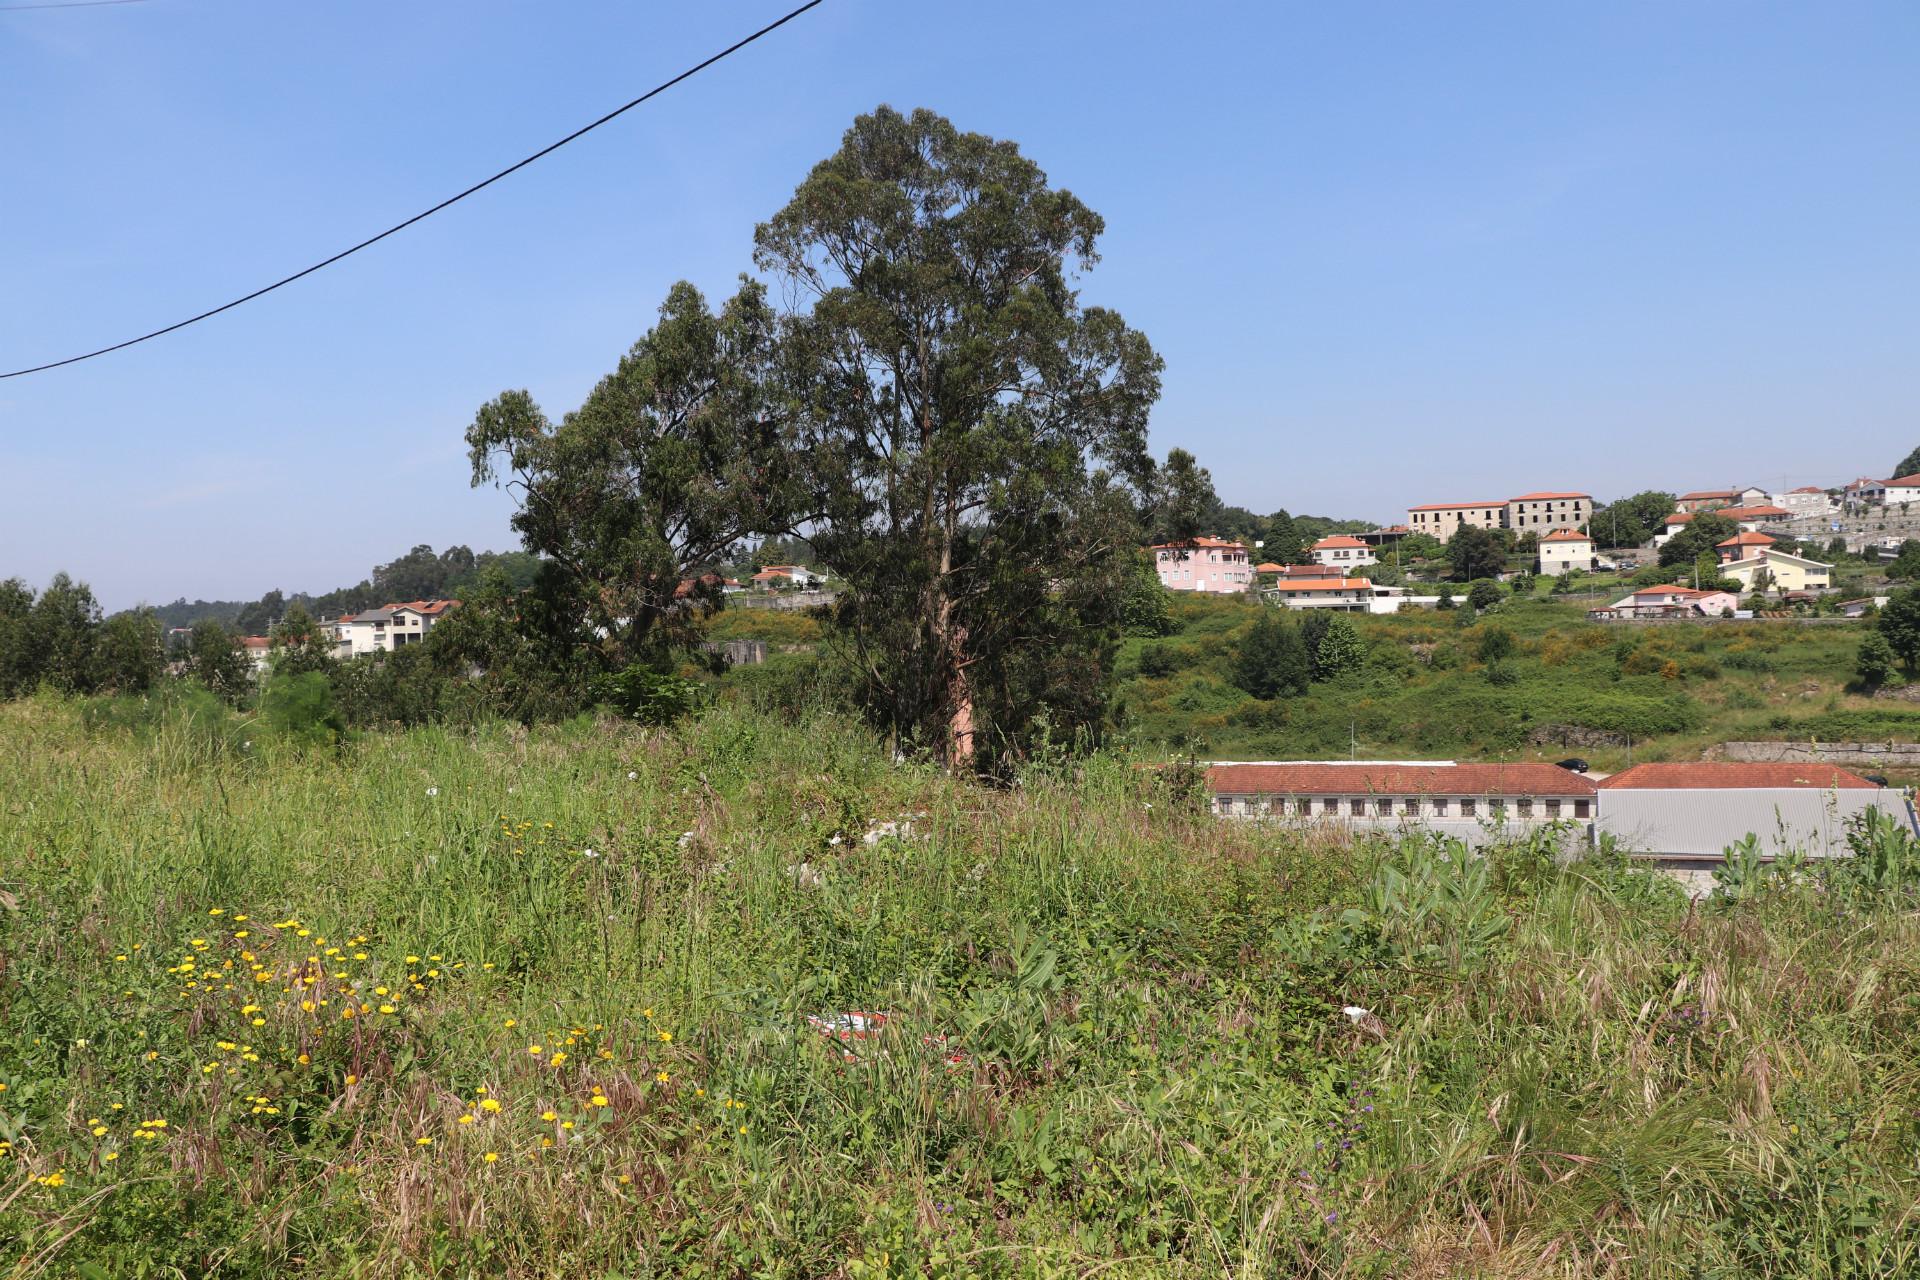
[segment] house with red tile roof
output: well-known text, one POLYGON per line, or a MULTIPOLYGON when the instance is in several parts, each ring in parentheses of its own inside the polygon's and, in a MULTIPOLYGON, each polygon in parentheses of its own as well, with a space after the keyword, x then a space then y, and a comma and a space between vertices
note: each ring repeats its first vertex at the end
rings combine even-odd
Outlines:
POLYGON ((1255 574, 1246 544, 1210 537, 1195 538, 1152 545, 1147 550, 1152 555, 1159 580, 1167 590, 1225 594, 1242 593, 1252 586, 1255 574))
POLYGON ((423 641, 432 628, 461 605, 459 600, 417 600, 385 604, 381 607, 323 622, 320 628, 333 639, 334 656, 344 658, 377 652, 387 652, 423 641))
POLYGON ((751 576, 752 589, 758 591, 770 591, 798 589, 803 590, 815 588, 825 583, 825 576, 801 565, 765 565, 751 576))
POLYGON ((1317 564, 1343 570, 1378 563, 1371 546, 1358 538, 1337 534, 1322 538, 1309 547, 1309 552, 1317 564))
POLYGON ((1543 534, 1555 528, 1584 529, 1591 519, 1594 504, 1591 495, 1576 491, 1536 491, 1497 501, 1426 504, 1408 508, 1408 527, 1414 532, 1427 534, 1445 542, 1462 527, 1507 528, 1519 533, 1543 534))
POLYGON ((1721 576, 1740 582, 1743 593, 1758 590, 1781 592, 1826 590, 1832 586, 1832 565, 1780 549, 1772 537, 1758 532, 1742 532, 1717 544, 1721 576))
POLYGON ((1738 607, 1738 597, 1734 592, 1712 589, 1698 589, 1672 584, 1663 584, 1638 589, 1605 609, 1589 611, 1589 617, 1601 621, 1628 619, 1721 617, 1738 607))
POLYGON ((1591 571, 1595 566, 1596 554, 1594 541, 1588 534, 1571 529, 1556 529, 1542 536, 1538 542, 1538 564, 1540 573, 1552 576, 1560 576, 1574 570, 1591 571))
POLYGON ((1596 785, 1584 776, 1544 763, 1475 764, 1445 761, 1284 762, 1217 762, 1207 767, 1207 779, 1216 815, 1329 825, 1359 831, 1421 826, 1478 844, 1491 832, 1516 833, 1551 822, 1565 821, 1582 826, 1594 816, 1596 785))
MULTIPOLYGON (((1897 506, 1908 507, 1920 502, 1920 473, 1892 479, 1855 482, 1859 487, 1856 495, 1865 505, 1887 507, 1897 506)), ((1849 486, 1850 494, 1855 487, 1849 486)))

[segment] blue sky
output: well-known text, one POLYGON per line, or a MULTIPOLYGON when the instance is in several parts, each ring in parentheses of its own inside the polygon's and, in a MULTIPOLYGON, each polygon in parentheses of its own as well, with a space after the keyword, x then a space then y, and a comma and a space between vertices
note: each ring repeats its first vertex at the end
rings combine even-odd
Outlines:
MULTIPOLYGON (((40 583, 62 567, 91 582, 106 604, 335 587, 416 543, 510 547, 505 497, 469 487, 461 435, 477 406, 506 387, 528 387, 554 415, 570 408, 646 326, 670 282, 687 277, 717 299, 750 264, 751 235, 863 109, 928 105, 968 128, 1012 139, 1108 220, 1102 261, 1083 290, 1146 332, 1169 363, 1153 443, 1198 453, 1230 503, 1388 520, 1412 502, 1578 487, 1604 498, 1643 488, 1833 483, 1883 471, 1920 440, 1920 6, 1724 3, 1262 5, 831 1, 782 32, 463 205, 309 280, 190 330, 108 358, 0 384, 0 571, 40 583)), ((0 364, 17 368, 121 339, 242 293, 416 211, 607 110, 783 11, 778 4, 153 1, 122 6, 0 13, 0 364)))

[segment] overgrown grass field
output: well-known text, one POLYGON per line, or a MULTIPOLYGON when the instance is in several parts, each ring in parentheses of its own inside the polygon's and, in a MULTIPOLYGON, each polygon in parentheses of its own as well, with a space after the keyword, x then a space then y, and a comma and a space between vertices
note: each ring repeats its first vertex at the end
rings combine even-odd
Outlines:
POLYGON ((985 791, 891 759, 849 722, 718 710, 668 733, 602 723, 361 736, 336 754, 172 726, 87 729, 73 706, 42 698, 0 710, 0 1266, 14 1276, 1904 1276, 1920 1271, 1919 923, 1911 905, 1781 883, 1733 904, 1689 904, 1667 881, 1610 861, 1557 865, 1546 842, 1473 859, 1440 845, 1348 846, 1205 817, 1172 779, 1119 756, 1033 769, 1010 791, 985 791))
POLYGON ((1856 623, 1771 621, 1646 625, 1589 623, 1580 605, 1513 597, 1488 613, 1429 611, 1357 618, 1368 657, 1355 675, 1313 686, 1305 696, 1262 703, 1233 686, 1232 663, 1259 609, 1250 601, 1185 598, 1173 602, 1177 632, 1165 638, 1131 640, 1121 649, 1119 699, 1125 720, 1141 743, 1170 744, 1219 758, 1308 758, 1346 755, 1553 759, 1576 753, 1607 769, 1635 760, 1696 758, 1711 744, 1742 739, 1911 740, 1920 732, 1920 706, 1860 696, 1848 688, 1863 627, 1856 623), (1633 745, 1533 740, 1556 725, 1625 736, 1633 745), (1478 657, 1484 635, 1498 628, 1516 642, 1498 676, 1478 657), (1143 672, 1143 656, 1162 649, 1158 676, 1143 672))

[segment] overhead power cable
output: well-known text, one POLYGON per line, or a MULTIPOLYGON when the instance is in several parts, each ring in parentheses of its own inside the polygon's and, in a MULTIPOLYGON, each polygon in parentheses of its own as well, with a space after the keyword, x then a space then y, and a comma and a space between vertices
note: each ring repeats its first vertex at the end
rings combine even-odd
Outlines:
POLYGON ((0 4, 0 12, 59 9, 86 7, 102 7, 112 5, 122 5, 148 2, 148 0, 58 0, 56 2, 0 4))
POLYGON ((168 326, 90 352, 0 374, 0 379, 20 377, 99 357, 172 333, 266 295, 351 256, 455 204, 548 155, 688 79, 774 31, 825 1, 809 0, 783 16, 617 108, 479 182, 417 214, 335 254, 261 288, 168 326))

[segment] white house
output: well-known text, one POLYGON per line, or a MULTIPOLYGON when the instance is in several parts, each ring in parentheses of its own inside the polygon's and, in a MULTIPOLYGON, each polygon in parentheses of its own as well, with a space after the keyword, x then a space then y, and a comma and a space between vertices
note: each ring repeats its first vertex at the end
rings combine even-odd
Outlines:
POLYGON ((244 636, 239 638, 239 645, 247 655, 256 674, 264 674, 269 666, 272 645, 271 638, 262 636, 244 636))
POLYGON ((1825 491, 1817 486, 1803 486, 1781 493, 1771 494, 1766 501, 1772 505, 1786 509, 1797 517, 1825 515, 1831 511, 1834 502, 1825 491))
POLYGON ((1321 539, 1312 545, 1310 552, 1316 563, 1332 568, 1345 569, 1379 563, 1369 544, 1357 538, 1345 535, 1332 535, 1321 539))
POLYGON ((1189 540, 1155 545, 1149 548, 1154 556, 1156 572, 1163 586, 1169 590, 1227 594, 1246 591, 1253 584, 1254 574, 1248 548, 1243 544, 1210 537, 1199 537, 1189 540))
POLYGON ((1868 505, 1907 507, 1920 501, 1920 473, 1893 479, 1857 482, 1857 497, 1868 505))
POLYGON ((1595 564, 1595 544, 1589 535, 1569 529, 1557 529, 1539 538, 1539 567, 1542 575, 1561 576, 1572 570, 1591 571, 1595 564))
POLYGON ((1261 591, 1266 601, 1292 609, 1325 608, 1354 612, 1371 612, 1376 587, 1367 579, 1336 576, 1318 578, 1302 578, 1282 577, 1261 591))
POLYGON ((1591 612, 1606 618, 1693 617, 1719 617, 1738 606, 1737 594, 1728 591, 1693 588, 1670 584, 1641 588, 1615 602, 1606 609, 1591 612))
POLYGON ((423 600, 400 603, 392 603, 354 615, 346 615, 321 625, 334 640, 334 656, 344 658, 377 652, 388 652, 424 640, 429 631, 461 604, 456 600, 423 600))
POLYGON ((1339 762, 1295 761, 1287 762, 1217 762, 1208 767, 1207 776, 1216 815, 1361 830, 1423 827, 1479 844, 1492 832, 1513 834, 1548 823, 1566 821, 1584 826, 1595 814, 1598 788, 1585 776, 1542 763, 1473 764, 1448 761, 1385 761, 1339 762))
POLYGON ((766 565, 752 576, 753 590, 770 591, 786 589, 811 589, 824 584, 826 577, 801 565, 783 565, 766 565))
POLYGON ((1825 589, 1830 587, 1832 566, 1779 549, 1772 538, 1760 533, 1744 532, 1717 544, 1721 576, 1739 581, 1742 591, 1767 590, 1782 592, 1825 589))
POLYGON ((1788 509, 1768 503, 1753 503, 1717 509, 1711 514, 1733 521, 1740 531, 1757 532, 1764 526, 1775 526, 1792 519, 1794 513, 1788 509))

